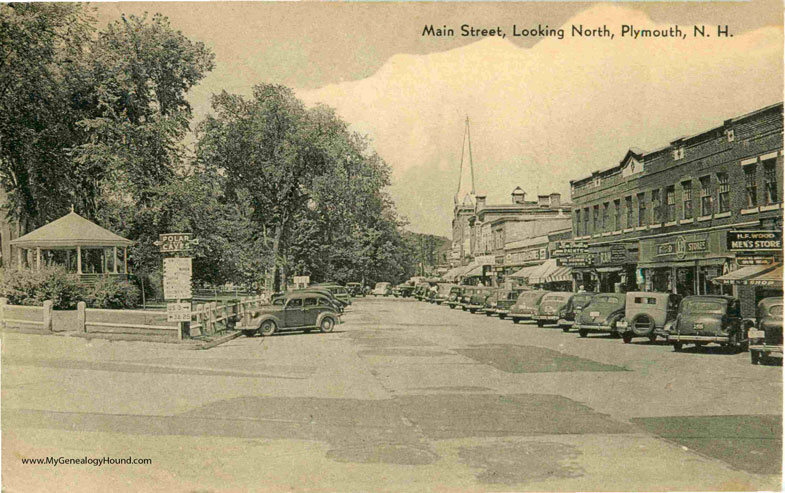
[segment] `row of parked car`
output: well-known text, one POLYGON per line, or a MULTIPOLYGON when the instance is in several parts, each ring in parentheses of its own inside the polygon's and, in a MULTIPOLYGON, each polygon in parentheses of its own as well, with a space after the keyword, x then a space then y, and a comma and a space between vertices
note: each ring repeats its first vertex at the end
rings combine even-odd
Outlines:
POLYGON ((783 316, 783 298, 766 298, 758 303, 756 318, 742 318, 739 299, 731 296, 717 295, 681 296, 669 293, 643 292, 614 293, 530 291, 439 283, 427 286, 415 286, 413 294, 416 299, 470 312, 511 319, 515 323, 533 319, 541 328, 547 324, 560 327, 564 332, 577 331, 580 337, 586 337, 591 333, 602 333, 621 338, 625 344, 636 338, 646 338, 653 342, 662 337, 677 351, 681 351, 686 343, 699 348, 707 344, 718 344, 733 352, 750 351, 752 364, 756 364, 777 358, 781 361, 783 352, 782 320, 783 316))

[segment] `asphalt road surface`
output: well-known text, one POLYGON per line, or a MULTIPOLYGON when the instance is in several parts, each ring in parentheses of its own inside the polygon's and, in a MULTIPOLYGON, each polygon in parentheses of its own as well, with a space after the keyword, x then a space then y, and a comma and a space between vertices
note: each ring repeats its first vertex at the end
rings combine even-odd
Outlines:
POLYGON ((782 437, 782 366, 751 366, 748 354, 729 355, 717 350, 673 352, 672 347, 642 340, 628 345, 605 336, 582 338, 559 329, 506 321, 406 299, 358 299, 334 332, 239 338, 207 351, 185 351, 173 345, 13 333, 2 334, 2 481, 4 491, 497 491, 776 490, 781 488, 782 437), (151 464, 23 464, 23 458, 151 458, 151 464))

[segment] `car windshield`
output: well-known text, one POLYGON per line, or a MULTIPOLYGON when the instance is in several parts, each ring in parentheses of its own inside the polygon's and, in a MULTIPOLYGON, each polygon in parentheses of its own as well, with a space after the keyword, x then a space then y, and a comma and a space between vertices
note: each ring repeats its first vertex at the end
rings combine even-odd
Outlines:
POLYGON ((611 295, 597 295, 591 300, 594 302, 599 303, 618 304, 622 304, 622 299, 619 297, 611 295))
POLYGON ((688 313, 716 313, 720 314, 724 313, 726 304, 724 302, 716 300, 686 300, 682 302, 681 311, 688 313))

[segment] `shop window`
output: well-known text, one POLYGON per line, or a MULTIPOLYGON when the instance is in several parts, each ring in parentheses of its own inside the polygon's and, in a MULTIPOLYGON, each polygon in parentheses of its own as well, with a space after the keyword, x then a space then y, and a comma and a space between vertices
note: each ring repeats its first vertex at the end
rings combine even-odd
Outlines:
POLYGON ((610 203, 606 202, 603 207, 602 222, 604 230, 607 230, 609 226, 609 213, 610 203))
POLYGON ((684 219, 690 219, 693 217, 692 200, 692 181, 683 181, 682 184, 683 214, 684 219))
POLYGON ((598 232, 602 230, 602 225, 600 222, 600 216, 599 205, 595 205, 593 209, 593 230, 594 232, 598 232))
POLYGON ((676 215, 675 186, 670 186, 666 188, 666 222, 671 222, 675 221, 676 215))
POLYGON ((615 214, 614 219, 614 223, 613 228, 615 232, 621 229, 621 203, 620 199, 614 200, 614 212, 615 214))
POLYGON ((646 206, 645 193, 641 193, 637 195, 638 201, 638 226, 642 226, 646 225, 646 206))
POLYGON ((730 210, 730 189, 729 178, 727 173, 717 173, 718 185, 718 194, 719 212, 721 213, 726 212, 730 210))
POLYGON ((633 227, 633 213, 632 196, 627 196, 625 200, 626 210, 626 227, 628 228, 633 227))
POLYGON ((763 162, 764 174, 764 182, 766 198, 766 204, 773 204, 779 201, 777 186, 777 176, 775 163, 775 159, 771 159, 763 162))
POLYGON ((651 195, 652 199, 653 221, 655 223, 662 223, 661 210, 661 206, 660 189, 655 189, 657 190, 652 190, 651 195))
POLYGON ((701 192, 701 215, 705 216, 713 214, 712 202, 711 185, 711 176, 705 176, 700 178, 701 192))
POLYGON ((745 183, 747 198, 747 207, 755 207, 758 205, 757 198, 757 167, 755 164, 751 164, 744 167, 745 183))

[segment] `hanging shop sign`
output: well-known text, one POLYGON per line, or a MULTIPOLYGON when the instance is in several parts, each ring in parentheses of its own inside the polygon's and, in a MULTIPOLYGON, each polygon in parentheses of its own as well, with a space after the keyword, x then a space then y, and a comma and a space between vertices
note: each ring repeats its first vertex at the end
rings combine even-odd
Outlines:
POLYGON ((551 257, 555 258, 562 257, 567 257, 578 254, 585 254, 588 250, 588 245, 586 242, 558 241, 555 248, 551 253, 551 257))
POLYGON ((773 257, 747 256, 742 257, 737 257, 736 261, 739 266, 760 265, 768 265, 773 263, 774 259, 773 257))
POLYGON ((780 252, 783 250, 782 235, 782 231, 728 231, 726 238, 728 251, 756 253, 761 252, 780 252))
POLYGON ((587 253, 583 254, 573 255, 566 258, 560 258, 556 259, 558 265, 562 266, 575 267, 588 267, 594 265, 594 256, 587 253))

